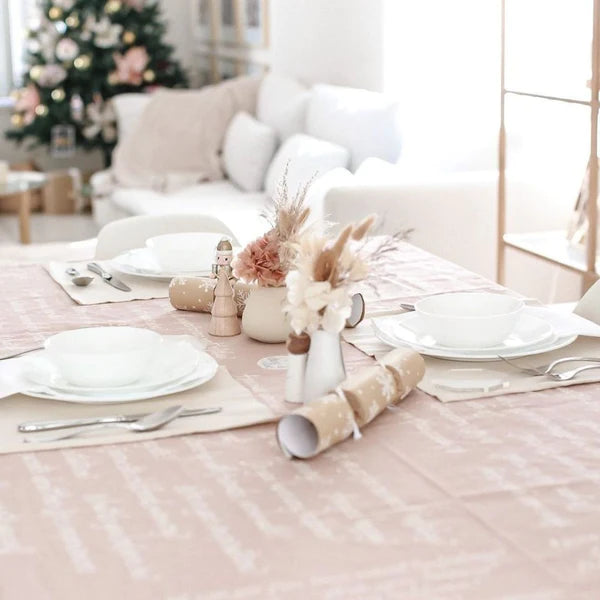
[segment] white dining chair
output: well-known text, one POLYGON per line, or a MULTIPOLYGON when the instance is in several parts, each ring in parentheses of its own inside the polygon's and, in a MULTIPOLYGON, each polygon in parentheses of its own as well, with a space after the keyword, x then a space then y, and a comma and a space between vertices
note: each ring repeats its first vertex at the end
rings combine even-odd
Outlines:
POLYGON ((578 315, 596 323, 600 324, 600 281, 597 281, 584 295, 579 301, 575 307, 573 312, 578 315))
POLYGON ((99 260, 111 259, 124 252, 135 248, 144 247, 146 240, 151 237, 164 234, 186 232, 197 232, 220 233, 231 238, 232 245, 240 245, 229 228, 220 220, 208 215, 192 214, 174 214, 172 215, 147 215, 130 217, 111 222, 102 228, 98 235, 95 258, 99 260))

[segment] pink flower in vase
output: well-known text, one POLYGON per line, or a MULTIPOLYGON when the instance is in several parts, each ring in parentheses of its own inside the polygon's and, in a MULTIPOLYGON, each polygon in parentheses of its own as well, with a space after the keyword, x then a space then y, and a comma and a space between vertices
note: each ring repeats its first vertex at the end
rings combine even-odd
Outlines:
POLYGON ((117 79, 121 83, 138 86, 142 84, 143 80, 143 73, 149 61, 149 57, 145 48, 140 46, 136 46, 129 49, 124 55, 117 53, 112 54, 115 62, 117 79))
POLYGON ((31 124, 35 118, 35 109, 40 103, 40 96, 37 88, 34 84, 30 84, 20 91, 15 104, 15 111, 23 114, 25 126, 31 124))
POLYGON ((271 231, 246 246, 233 263, 234 275, 250 283, 255 282, 262 287, 278 287, 284 285, 286 273, 282 269, 279 256, 280 244, 275 234, 271 231))

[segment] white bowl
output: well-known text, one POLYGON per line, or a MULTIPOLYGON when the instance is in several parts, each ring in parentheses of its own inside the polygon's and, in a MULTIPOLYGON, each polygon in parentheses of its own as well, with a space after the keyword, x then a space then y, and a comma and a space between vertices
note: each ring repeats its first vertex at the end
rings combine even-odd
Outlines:
POLYGON ((217 245, 224 236, 220 233, 203 233, 192 232, 186 233, 167 234, 149 238, 146 243, 156 261, 164 271, 173 272, 188 272, 209 271, 213 262, 217 245))
POLYGON ((112 387, 128 385, 140 379, 148 369, 160 348, 162 341, 160 334, 146 329, 127 327, 94 327, 65 331, 48 338, 44 345, 50 360, 69 383, 84 387, 112 387))
POLYGON ((435 295, 419 301, 415 304, 415 310, 418 314, 425 331, 433 337, 438 344, 453 348, 485 348, 499 344, 513 331, 524 305, 523 301, 517 298, 498 294, 472 292, 474 293, 454 293, 435 295))

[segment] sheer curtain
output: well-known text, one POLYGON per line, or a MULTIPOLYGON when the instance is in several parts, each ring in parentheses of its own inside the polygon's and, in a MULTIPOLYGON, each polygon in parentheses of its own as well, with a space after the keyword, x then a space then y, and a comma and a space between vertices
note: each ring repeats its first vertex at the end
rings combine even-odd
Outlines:
POLYGON ((28 19, 36 14, 36 0, 0 0, 0 98, 8 95, 12 89, 20 84, 25 66, 24 59, 26 37, 25 33, 29 25, 28 19))
POLYGON ((495 168, 497 160, 497 137, 499 110, 500 22, 500 0, 387 0, 384 28, 384 91, 399 98, 405 106, 403 164, 426 165, 433 170, 483 170, 495 168))

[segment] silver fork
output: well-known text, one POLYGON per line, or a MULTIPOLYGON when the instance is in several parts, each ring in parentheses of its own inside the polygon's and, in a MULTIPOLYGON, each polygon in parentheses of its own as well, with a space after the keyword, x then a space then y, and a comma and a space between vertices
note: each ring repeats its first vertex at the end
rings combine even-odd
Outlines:
POLYGON ((535 376, 553 375, 552 372, 555 367, 561 364, 572 362, 586 362, 599 363, 592 365, 588 365, 585 369, 600 367, 600 358, 588 357, 567 357, 558 359, 547 364, 534 367, 525 367, 518 365, 513 361, 498 354, 498 358, 499 358, 514 368, 519 370, 524 373, 535 376))
POLYGON ((584 366, 560 373, 547 373, 547 377, 548 376, 558 381, 568 381, 573 379, 579 374, 586 371, 596 369, 600 369, 600 364, 595 364, 593 365, 588 365, 584 366))

